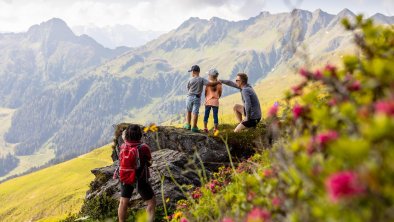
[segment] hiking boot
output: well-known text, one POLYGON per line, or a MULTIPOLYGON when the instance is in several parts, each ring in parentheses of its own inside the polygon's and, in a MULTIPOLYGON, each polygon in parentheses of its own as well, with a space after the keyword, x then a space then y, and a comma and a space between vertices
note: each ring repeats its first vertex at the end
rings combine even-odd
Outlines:
POLYGON ((190 130, 193 132, 199 132, 199 128, 198 127, 194 127, 190 130))
POLYGON ((206 128, 204 128, 204 132, 207 133, 209 133, 209 130, 206 128))
POLYGON ((191 125, 186 123, 183 127, 185 129, 190 130, 191 129, 191 125))

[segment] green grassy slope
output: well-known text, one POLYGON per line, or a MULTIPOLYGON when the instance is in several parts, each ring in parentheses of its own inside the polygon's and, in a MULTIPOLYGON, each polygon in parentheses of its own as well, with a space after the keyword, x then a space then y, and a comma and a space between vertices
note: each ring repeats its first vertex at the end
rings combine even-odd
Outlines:
POLYGON ((112 163, 110 156, 111 150, 110 146, 104 146, 82 156, 54 166, 14 179, 5 182, 0 185, 0 221, 57 221, 64 218, 69 214, 77 213, 80 209, 90 182, 94 179, 94 175, 90 171, 91 169, 108 165, 112 163))

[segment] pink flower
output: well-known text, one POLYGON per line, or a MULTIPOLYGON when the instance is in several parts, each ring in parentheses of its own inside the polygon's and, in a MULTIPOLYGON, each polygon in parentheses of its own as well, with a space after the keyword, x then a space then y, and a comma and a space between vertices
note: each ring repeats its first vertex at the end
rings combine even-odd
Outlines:
POLYGON ((202 194, 200 190, 198 189, 197 189, 192 193, 192 197, 193 199, 197 199, 201 198, 202 194))
POLYGON ((360 182, 357 177, 357 174, 351 171, 341 171, 343 172, 338 172, 328 177, 325 182, 327 191, 328 191, 331 201, 335 202, 343 198, 353 197, 363 193, 365 192, 364 186, 360 185, 360 182))
POLYGON ((357 80, 353 82, 347 87, 349 89, 347 90, 353 91, 357 91, 361 89, 361 83, 357 80))
POLYGON ((281 205, 282 201, 279 197, 274 197, 272 200, 272 205, 275 207, 279 207, 281 205))
POLYGON ((270 109, 268 113, 269 118, 270 117, 273 117, 277 115, 278 109, 278 105, 273 105, 270 109))
POLYGON ((209 189, 210 189, 212 193, 216 193, 216 189, 214 188, 216 188, 214 183, 210 183, 209 185, 209 189))
POLYGON ((234 220, 232 218, 226 217, 224 218, 223 218, 222 222, 234 222, 234 220))
POLYGON ((313 77, 315 80, 319 80, 323 78, 323 75, 321 71, 319 70, 317 70, 317 72, 316 70, 313 76, 313 77))
POLYGON ((337 105, 338 101, 334 98, 332 98, 328 103, 329 106, 333 106, 337 105))
POLYGON ((292 93, 295 95, 301 95, 302 93, 302 88, 304 88, 300 85, 296 85, 298 86, 294 86, 290 89, 292 89, 292 93))
POLYGON ((325 70, 331 72, 331 73, 335 73, 336 71, 336 67, 332 65, 328 64, 325 66, 325 70))
POLYGON ((273 170, 271 169, 267 169, 263 171, 264 178, 265 177, 269 177, 273 175, 273 170))
POLYGON ((316 136, 315 141, 319 144, 323 146, 327 144, 327 143, 337 139, 339 136, 337 132, 332 130, 330 131, 324 132, 319 134, 316 136))
POLYGON ((299 72, 301 76, 306 77, 304 78, 308 78, 310 74, 309 73, 305 68, 301 68, 299 72))
POLYGON ((183 217, 184 218, 181 218, 180 222, 188 222, 188 220, 187 219, 183 217))
POLYGON ((394 100, 389 100, 391 101, 382 101, 376 102, 374 106, 375 108, 376 113, 381 114, 383 114, 389 116, 394 116, 394 100))
POLYGON ((304 107, 300 106, 299 104, 295 104, 292 111, 293 113, 294 118, 297 119, 302 115, 304 111, 304 107))
POLYGON ((271 216, 269 211, 265 210, 267 209, 263 209, 257 208, 256 207, 248 213, 246 220, 246 222, 260 222, 269 221, 271 216))

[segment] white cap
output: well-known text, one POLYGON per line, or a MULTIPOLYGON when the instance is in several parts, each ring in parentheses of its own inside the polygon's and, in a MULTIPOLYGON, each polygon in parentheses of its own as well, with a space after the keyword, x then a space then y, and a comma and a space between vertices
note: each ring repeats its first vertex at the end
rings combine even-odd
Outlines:
POLYGON ((208 72, 207 71, 208 75, 216 77, 220 74, 219 73, 214 67, 212 70, 211 68, 208 72))

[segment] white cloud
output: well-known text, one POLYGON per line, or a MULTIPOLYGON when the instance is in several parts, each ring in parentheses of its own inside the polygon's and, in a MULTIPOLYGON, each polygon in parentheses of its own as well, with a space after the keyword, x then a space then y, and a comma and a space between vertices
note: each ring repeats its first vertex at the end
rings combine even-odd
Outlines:
MULTIPOLYGON (((54 17, 60 18, 66 21, 70 27, 76 26, 93 24, 99 27, 110 26, 118 24, 128 24, 136 27, 141 30, 167 30, 174 29, 190 17, 210 18, 214 16, 230 20, 235 20, 246 19, 257 14, 262 11, 267 10, 276 12, 290 10, 284 3, 285 0, 110 0, 14 0, 0 0, 0 31, 24 31, 33 24, 37 24, 54 17)), ((302 6, 314 5, 311 2, 316 4, 315 0, 303 0, 302 6)), ((385 1, 386 5, 392 4, 394 0, 374 0, 377 1, 385 1)), ((332 0, 332 5, 340 5, 341 0, 332 0)), ((302 0, 287 0, 288 2, 296 3, 302 0)), ((356 1, 368 2, 372 0, 350 0, 356 1)))

